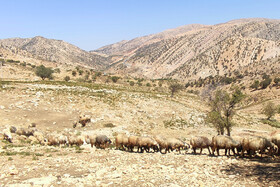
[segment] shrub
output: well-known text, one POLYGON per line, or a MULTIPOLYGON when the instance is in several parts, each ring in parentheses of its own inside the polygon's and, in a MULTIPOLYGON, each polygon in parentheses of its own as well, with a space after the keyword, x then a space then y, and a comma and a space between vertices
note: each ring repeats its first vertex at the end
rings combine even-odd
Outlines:
POLYGON ((70 77, 69 76, 65 76, 64 79, 64 80, 68 82, 70 79, 70 77))
POLYGON ((115 127, 116 126, 112 123, 107 123, 103 125, 104 127, 111 128, 115 127))
POLYGON ((26 62, 22 62, 24 63, 20 63, 21 66, 26 67, 26 62))
POLYGON ((264 80, 260 83, 261 88, 263 89, 267 88, 270 84, 272 80, 271 78, 268 78, 264 80))
POLYGON ((120 78, 121 77, 113 76, 112 75, 111 79, 115 84, 120 78))
POLYGON ((151 87, 151 84, 150 83, 146 83, 147 88, 148 87, 151 87))
POLYGON ((45 67, 44 65, 41 65, 37 67, 35 73, 36 75, 42 78, 42 80, 45 80, 45 78, 52 79, 53 70, 50 68, 45 67))
POLYGON ((210 108, 211 106, 211 111, 207 113, 206 121, 210 123, 217 130, 218 134, 224 134, 225 130, 227 131, 227 135, 230 136, 231 129, 234 124, 232 120, 233 117, 235 113, 235 111, 234 111, 236 107, 241 101, 244 97, 244 95, 241 91, 240 89, 236 88, 233 93, 230 94, 225 91, 221 90, 217 90, 214 95, 209 102, 210 108))
POLYGON ((278 85, 280 84, 280 78, 278 77, 277 76, 274 80, 274 82, 277 86, 278 85))
POLYGON ((84 71, 82 70, 78 70, 80 76, 81 75, 82 75, 84 71))
POLYGON ((129 82, 130 86, 134 86, 135 84, 135 82, 133 81, 131 81, 129 82))
POLYGON ((55 68, 57 69, 54 69, 55 74, 56 73, 60 73, 61 72, 59 68, 55 68))
POLYGON ((257 80, 255 80, 250 87, 250 88, 254 89, 258 89, 258 88, 260 84, 261 83, 257 80))
POLYGON ((177 83, 173 83, 169 85, 169 89, 171 92, 171 97, 173 97, 175 93, 183 89, 183 86, 181 84, 177 83))
POLYGON ((269 102, 265 105, 263 106, 262 113, 267 116, 267 120, 269 120, 276 114, 278 109, 275 105, 275 104, 270 101, 271 102, 269 102))
POLYGON ((101 76, 101 72, 95 72, 95 76, 97 77, 101 76))
POLYGON ((72 72, 72 76, 76 76, 77 73, 74 69, 72 72))

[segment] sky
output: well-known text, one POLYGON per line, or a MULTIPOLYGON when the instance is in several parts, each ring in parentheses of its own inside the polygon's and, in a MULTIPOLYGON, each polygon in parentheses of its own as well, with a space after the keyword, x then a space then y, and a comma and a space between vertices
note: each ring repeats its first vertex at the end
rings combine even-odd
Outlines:
POLYGON ((124 40, 129 40, 137 37, 155 33, 180 26, 194 23, 210 25, 227 22, 234 19, 262 17, 263 18, 280 19, 280 0, 0 0, 0 39, 17 37, 26 38, 37 36, 42 36, 47 38, 63 40, 79 47, 85 50, 93 50, 103 46, 124 40))

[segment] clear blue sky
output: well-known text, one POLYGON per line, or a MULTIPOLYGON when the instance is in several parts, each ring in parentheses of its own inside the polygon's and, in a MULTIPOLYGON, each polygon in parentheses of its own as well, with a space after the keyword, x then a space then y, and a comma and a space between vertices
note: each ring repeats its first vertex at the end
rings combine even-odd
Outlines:
POLYGON ((233 19, 259 17, 278 19, 280 18, 280 0, 97 0, 0 0, 1 9, 0 12, 0 38, 22 37, 24 38, 28 37, 41 36, 54 39, 60 39, 76 45, 85 50, 93 50, 105 45, 117 42, 122 40, 126 40, 141 36, 158 32, 183 25, 195 23, 206 24, 215 24, 229 21, 233 19))

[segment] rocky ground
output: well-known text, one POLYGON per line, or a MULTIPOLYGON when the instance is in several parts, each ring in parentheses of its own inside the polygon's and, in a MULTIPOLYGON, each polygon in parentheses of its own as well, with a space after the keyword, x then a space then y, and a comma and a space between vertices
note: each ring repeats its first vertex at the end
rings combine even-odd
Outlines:
MULTIPOLYGON (((113 147, 105 150, 92 148, 88 145, 84 145, 80 148, 44 146, 36 144, 30 144, 30 139, 14 136, 14 144, 0 141, 0 165, 1 169, 0 180, 0 186, 30 186, 34 185, 57 186, 172 186, 280 186, 280 161, 279 157, 252 158, 254 159, 221 156, 217 157, 208 156, 208 151, 204 150, 203 155, 193 155, 191 150, 183 154, 175 152, 166 154, 154 153, 133 153, 117 150, 113 147)), ((25 83, 3 85, 0 94, 0 105, 1 131, 7 126, 26 127, 32 123, 36 123, 39 130, 45 133, 63 133, 69 132, 80 134, 87 132, 102 133, 113 139, 117 133, 122 132, 129 134, 153 135, 157 134, 181 138, 187 141, 193 136, 198 135, 213 136, 216 132, 206 125, 203 118, 207 109, 206 105, 193 95, 182 95, 172 98, 163 93, 126 91, 119 89, 104 87, 87 88, 78 86, 74 87, 60 85, 25 83), (91 123, 84 128, 77 128, 73 129, 72 125, 81 113, 91 115, 91 123), (111 122, 113 126, 105 126, 111 122)), ((276 129, 260 123, 261 114, 255 112, 254 108, 247 108, 238 112, 237 126, 233 128, 233 134, 243 134, 256 133, 266 135, 276 129)))

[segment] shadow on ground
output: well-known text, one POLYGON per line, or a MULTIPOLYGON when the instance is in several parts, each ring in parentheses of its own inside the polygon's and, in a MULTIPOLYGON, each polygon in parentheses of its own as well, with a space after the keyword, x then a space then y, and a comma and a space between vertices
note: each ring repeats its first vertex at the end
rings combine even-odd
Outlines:
POLYGON ((280 185, 280 160, 279 158, 275 159, 257 158, 253 158, 249 160, 251 161, 249 162, 253 162, 248 165, 240 165, 239 163, 230 165, 221 170, 223 172, 229 175, 238 175, 247 178, 253 178, 253 179, 263 183, 270 183, 272 182, 276 184, 280 185))

